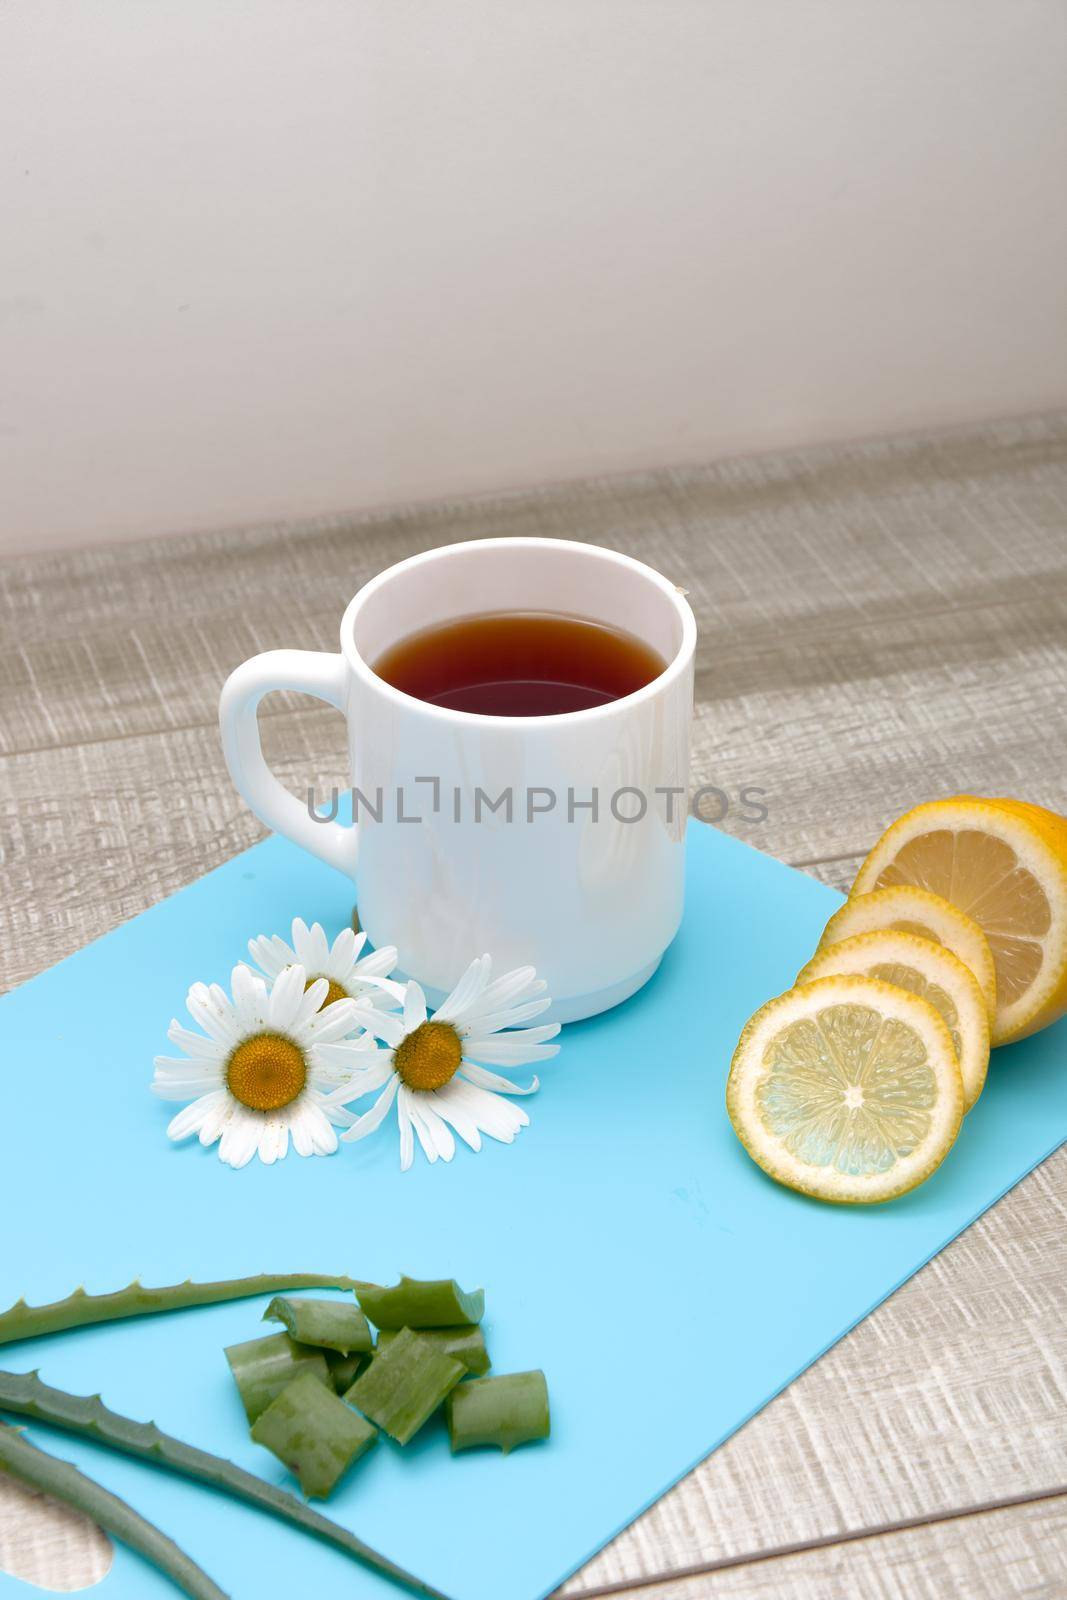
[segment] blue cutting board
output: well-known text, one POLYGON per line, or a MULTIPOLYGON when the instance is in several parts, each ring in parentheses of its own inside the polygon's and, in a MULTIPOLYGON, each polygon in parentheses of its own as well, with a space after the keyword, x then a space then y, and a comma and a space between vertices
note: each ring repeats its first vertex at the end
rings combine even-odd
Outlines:
MULTIPOLYGON (((1067 1032, 1064 1025, 996 1054, 984 1094, 939 1173, 914 1194, 878 1209, 828 1208, 773 1185, 744 1155, 725 1116, 723 1090, 733 1045, 748 1014, 791 982, 840 896, 705 825, 690 828, 687 911, 682 931, 650 986, 620 1009, 567 1029, 518 1142, 399 1172, 395 1126, 333 1158, 231 1171, 197 1145, 170 1146, 163 1130, 173 1110, 147 1093, 152 1060, 193 979, 226 980, 250 933, 285 931, 295 913, 335 931, 348 922, 353 892, 343 879, 276 837, 264 842, 0 1001, 0 1125, 2 1129, 0 1303, 56 1299, 80 1282, 99 1293, 140 1275, 149 1284, 281 1270, 333 1270, 388 1283, 402 1271, 487 1287, 487 1335, 497 1371, 544 1367, 552 1393, 553 1438, 505 1458, 486 1450, 452 1459, 439 1421, 403 1451, 383 1440, 322 1509, 457 1600, 534 1600, 548 1592, 745 1421, 1067 1137, 1067 1032)), ((80 1393, 100 1390, 112 1406, 286 1483, 281 1465, 250 1441, 221 1348, 261 1333, 262 1300, 119 1324, 0 1349, 0 1362, 80 1393)), ((165 1528, 237 1600, 304 1594, 378 1600, 392 1590, 331 1550, 219 1495, 34 1426, 30 1436, 79 1463, 165 1528)), ((174 1593, 161 1577, 120 1546, 101 1600, 151 1600, 174 1593)), ((0 1576, 0 1593, 29 1592, 21 1582, 0 1576)))

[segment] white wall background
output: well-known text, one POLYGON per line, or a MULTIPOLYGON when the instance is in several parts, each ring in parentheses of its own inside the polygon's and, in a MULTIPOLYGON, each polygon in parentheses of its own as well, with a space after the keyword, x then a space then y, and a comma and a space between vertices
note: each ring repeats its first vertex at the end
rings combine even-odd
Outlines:
POLYGON ((1052 0, 11 0, 0 11, 0 550, 32 549, 496 487, 1067 404, 1067 6, 1052 0))

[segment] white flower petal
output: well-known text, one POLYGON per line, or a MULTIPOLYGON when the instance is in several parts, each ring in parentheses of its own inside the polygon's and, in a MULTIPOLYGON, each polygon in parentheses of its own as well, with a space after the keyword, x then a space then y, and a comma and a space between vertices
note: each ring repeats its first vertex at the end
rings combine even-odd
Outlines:
POLYGON ((522 1087, 514 1084, 510 1080, 491 1072, 464 1058, 459 1070, 468 1081, 484 1089, 503 1094, 522 1096, 537 1092, 540 1085, 536 1075, 528 1086, 522 1087))
POLYGON ((212 1092, 220 1087, 220 1080, 218 1074, 195 1073, 170 1075, 162 1073, 157 1068, 157 1072, 150 1086, 151 1092, 164 1101, 185 1102, 195 1099, 202 1095, 212 1092))
POLYGON ((362 1017, 357 1002, 349 999, 335 1001, 316 1013, 304 1026, 302 1033, 302 1042, 320 1041, 331 1042, 342 1039, 362 1024, 362 1017))
POLYGON ((225 1092, 217 1090, 200 1097, 177 1114, 168 1125, 167 1136, 176 1143, 199 1132, 206 1118, 214 1108, 220 1099, 225 1102, 228 1098, 225 1092))
POLYGON ((544 993, 547 988, 545 980, 537 978, 535 969, 531 964, 511 970, 489 983, 480 998, 479 1006, 486 1011, 524 1002, 544 993))
POLYGON ((537 978, 534 968, 527 966, 506 974, 486 986, 473 1002, 464 1008, 461 1016, 454 1020, 465 1029, 484 1031, 481 1027, 482 1020, 496 1013, 519 1007, 542 998, 548 1002, 546 981, 537 978))
POLYGON ((354 971, 359 978, 370 977, 386 978, 396 968, 398 957, 397 946, 388 945, 371 952, 357 961, 354 966, 354 971))
POLYGON ((399 1153, 401 1171, 409 1170, 413 1162, 413 1153, 414 1147, 412 1121, 402 1098, 398 1098, 399 1153))
POLYGON ((328 981, 322 977, 313 981, 306 987, 291 1026, 294 1036, 300 1035, 310 1020, 320 1009, 329 991, 328 981))
POLYGON ((418 1097, 402 1084, 399 1091, 398 1101, 399 1115, 407 1115, 428 1161, 432 1164, 438 1160, 438 1151, 427 1122, 418 1104, 418 1097))
POLYGON ((218 1080, 225 1074, 225 1059, 213 1061, 184 1057, 169 1057, 160 1055, 154 1058, 154 1064, 160 1076, 193 1076, 206 1075, 218 1080))
POLYGON ((257 967, 270 979, 278 977, 285 967, 294 963, 297 959, 296 954, 290 946, 277 935, 268 937, 262 935, 249 940, 248 947, 250 956, 257 967))
POLYGON ((431 1102, 440 1117, 451 1125, 473 1151, 478 1152, 481 1148, 481 1138, 476 1120, 462 1104, 459 1098, 450 1094, 452 1083, 439 1090, 430 1092, 424 1097, 431 1102))
POLYGON ((265 1165, 272 1165, 276 1158, 276 1123, 265 1119, 260 1129, 256 1152, 260 1161, 265 1165))
POLYGON ((410 1094, 409 1109, 413 1118, 418 1117, 434 1147, 436 1155, 446 1162, 451 1161, 455 1153, 455 1141, 448 1126, 436 1111, 431 1095, 424 1092, 410 1094))
POLYGON ((231 989, 241 1035, 245 1037, 253 1033, 264 1031, 268 1026, 268 991, 264 980, 242 963, 233 969, 231 980, 231 989))
MULTIPOLYGON (((378 1059, 368 1066, 349 1072, 339 1080, 323 1073, 321 1081, 313 1081, 313 1087, 327 1097, 331 1105, 346 1105, 379 1089, 394 1075, 392 1051, 375 1052, 378 1059)), ((321 1076, 316 1072, 315 1080, 321 1076)))
POLYGON ((224 1061, 228 1053, 228 1049, 217 1040, 183 1027, 177 1020, 173 1019, 167 1031, 168 1039, 196 1060, 224 1061))
POLYGON ((357 1038, 325 1043, 314 1041, 307 1049, 308 1064, 318 1069, 333 1074, 335 1083, 341 1081, 340 1077, 356 1071, 367 1070, 372 1066, 379 1055, 393 1056, 391 1051, 379 1051, 371 1035, 363 1035, 357 1038))
MULTIPOLYGON (((551 997, 545 996, 522 1004, 507 1007, 484 1013, 480 1011, 474 1016, 468 1015, 459 1030, 464 1036, 474 1034, 480 1037, 506 1029, 515 1029, 546 1011, 552 1004, 551 997)), ((558 1033, 558 1023, 555 1027, 558 1033)))
POLYGON ((304 994, 306 978, 305 969, 298 963, 286 968, 275 981, 269 992, 267 1007, 267 1016, 271 1029, 284 1033, 292 1028, 304 994))
POLYGON ((264 1164, 269 1165, 286 1157, 288 1151, 289 1137, 288 1121, 277 1118, 267 1120, 261 1133, 259 1143, 259 1157, 264 1164))
POLYGON ((358 1011, 357 1023, 371 1034, 393 1048, 397 1047, 405 1036, 405 1027, 401 1017, 384 1012, 363 1000, 357 1001, 358 1011))
POLYGON ((425 996, 421 986, 413 981, 407 984, 404 996, 403 1023, 405 1035, 413 1032, 426 1021, 427 1011, 425 996))
POLYGON ((319 1155, 330 1155, 338 1149, 338 1137, 318 1096, 313 1092, 307 1092, 301 1103, 301 1114, 304 1130, 310 1137, 312 1145, 312 1153, 319 1155))
POLYGON ((324 971, 330 960, 330 945, 321 922, 316 922, 308 929, 300 919, 295 919, 292 928, 294 947, 298 947, 298 925, 303 931, 301 942, 308 957, 308 965, 318 972, 324 971))
POLYGON ((330 1103, 323 1097, 321 1103, 323 1113, 333 1127, 347 1129, 354 1125, 359 1119, 354 1113, 344 1107, 330 1103))
POLYGON ((314 1145, 308 1121, 307 1112, 308 1108, 306 1103, 298 1103, 295 1109, 292 1109, 289 1122, 289 1129, 294 1150, 299 1157, 306 1158, 314 1154, 314 1145))
POLYGON ((483 955, 472 962, 449 995, 435 1013, 436 1020, 459 1023, 467 1010, 473 1005, 485 990, 491 969, 491 961, 489 955, 483 955))
POLYGON ((353 970, 356 958, 356 933, 350 928, 345 928, 337 936, 329 952, 325 968, 329 976, 341 982, 353 970))
POLYGON ((219 1147, 219 1158, 226 1164, 236 1169, 243 1168, 257 1152, 263 1125, 262 1116, 235 1105, 232 1115, 223 1129, 219 1147))
POLYGON ((539 1030, 518 1030, 513 1033, 492 1035, 487 1038, 463 1038, 463 1056, 487 1064, 508 1067, 515 1067, 554 1058, 559 1052, 559 1045, 539 1043, 527 1040, 526 1035, 539 1030))
POLYGON ((475 1086, 457 1077, 448 1086, 448 1096, 452 1103, 471 1116, 481 1131, 499 1142, 511 1143, 521 1128, 528 1124, 529 1118, 524 1110, 509 1100, 475 1086))
POLYGON ((396 1097, 399 1084, 399 1078, 394 1074, 390 1079, 373 1107, 367 1112, 355 1120, 341 1137, 346 1142, 362 1139, 377 1129, 383 1121, 396 1097))
POLYGON ((199 1140, 204 1147, 209 1147, 219 1138, 238 1108, 238 1103, 234 1101, 227 1091, 223 1091, 218 1100, 207 1113, 200 1129, 199 1140))
POLYGON ((352 998, 359 1000, 367 999, 372 1003, 387 1011, 395 1010, 402 1006, 405 996, 406 986, 389 978, 358 972, 346 980, 346 987, 352 998))
POLYGON ((220 989, 217 995, 204 984, 196 983, 189 990, 185 1004, 193 1019, 209 1036, 228 1048, 236 1044, 240 1036, 239 1024, 233 1007, 220 989), (225 1004, 220 1004, 219 995, 225 1004))

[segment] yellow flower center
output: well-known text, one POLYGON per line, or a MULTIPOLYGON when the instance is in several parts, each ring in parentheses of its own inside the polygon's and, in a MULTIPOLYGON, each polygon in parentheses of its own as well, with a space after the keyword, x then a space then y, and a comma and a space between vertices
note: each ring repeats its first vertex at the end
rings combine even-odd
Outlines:
MULTIPOLYGON (((347 991, 331 979, 327 979, 328 985, 328 992, 320 1010, 336 1001, 349 998, 347 991)), ((305 993, 317 979, 313 976, 307 979, 305 986, 305 993)), ((325 973, 319 976, 325 977, 325 973)))
POLYGON ((276 1110, 288 1105, 300 1095, 307 1081, 307 1065, 303 1052, 290 1040, 278 1034, 268 1032, 246 1039, 234 1049, 227 1064, 226 1079, 229 1092, 240 1102, 251 1109, 264 1112, 276 1110))
POLYGON ((430 1021, 422 1024, 403 1039, 394 1054, 394 1066, 402 1081, 410 1088, 417 1090, 435 1090, 448 1083, 454 1076, 460 1065, 462 1057, 462 1045, 458 1034, 450 1024, 430 1021))

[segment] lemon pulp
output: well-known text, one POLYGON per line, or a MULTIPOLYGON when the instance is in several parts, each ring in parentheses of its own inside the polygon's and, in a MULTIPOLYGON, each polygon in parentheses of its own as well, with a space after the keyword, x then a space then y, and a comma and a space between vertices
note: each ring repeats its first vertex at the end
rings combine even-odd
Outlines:
POLYGON ((843 1002, 787 1024, 769 1041, 763 1056, 764 1074, 755 1091, 759 1115, 769 1133, 782 1142, 795 1158, 812 1166, 857 1176, 888 1171, 929 1137, 938 1087, 923 1040, 908 1024, 860 1004, 843 1002))
POLYGON ((976 829, 935 829, 906 841, 877 877, 874 889, 912 883, 942 896, 980 924, 989 943, 994 962, 998 1000, 1007 1007, 1029 989, 1037 977, 1044 958, 1043 937, 1049 932, 1053 918, 1048 898, 1037 878, 1023 865, 1008 841, 976 829))

